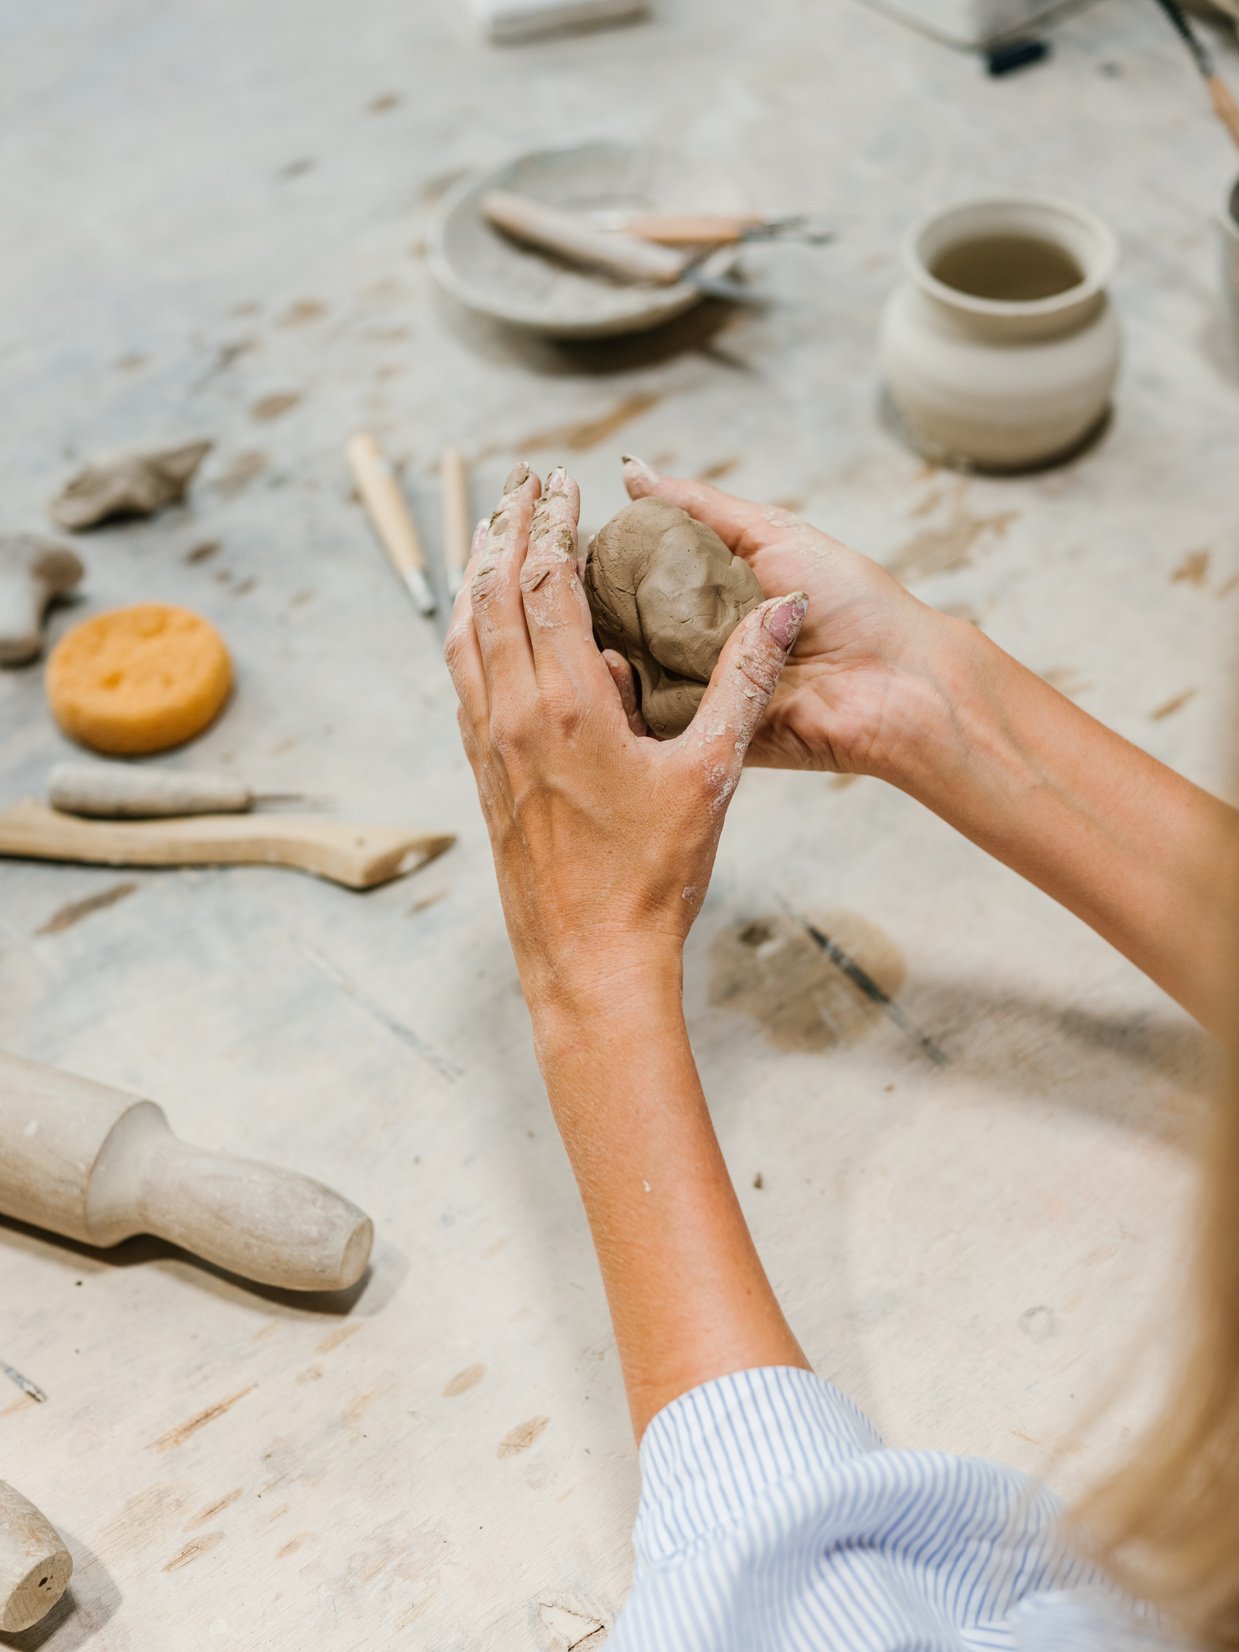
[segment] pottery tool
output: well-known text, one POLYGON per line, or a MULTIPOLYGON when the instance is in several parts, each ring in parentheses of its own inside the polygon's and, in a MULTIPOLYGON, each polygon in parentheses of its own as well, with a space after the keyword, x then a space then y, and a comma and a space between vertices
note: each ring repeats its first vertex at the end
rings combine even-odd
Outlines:
POLYGON ((79 584, 84 572, 83 564, 73 550, 35 534, 0 535, 0 665, 11 666, 26 664, 39 657, 43 647, 42 625, 48 608, 55 600, 68 594, 79 584))
POLYGON ((249 812, 255 805, 299 801, 302 793, 257 793, 233 776, 207 772, 175 770, 143 765, 59 763, 50 770, 48 800, 55 809, 75 815, 107 819, 140 819, 249 812))
POLYGON ((1239 146, 1239 103, 1217 71, 1211 51, 1189 21, 1178 0, 1157 0, 1164 12, 1185 43, 1207 87, 1214 111, 1227 130, 1232 140, 1239 146))
POLYGON ((204 815, 180 819, 111 822, 81 819, 26 800, 0 812, 0 856, 116 866, 155 867, 243 864, 287 867, 306 871, 352 889, 367 889, 415 871, 446 850, 456 840, 450 835, 416 835, 396 828, 364 825, 311 816, 204 815))
POLYGON ((600 227, 661 245, 710 248, 754 242, 788 240, 814 245, 825 244, 835 239, 835 231, 822 221, 805 214, 769 215, 758 213, 724 213, 652 211, 610 211, 593 217, 600 227))
POLYGON ((0 1631, 17 1634, 42 1620, 64 1593, 73 1571, 73 1561, 61 1536, 41 1512, 12 1486, 0 1481, 0 1631))
POLYGON ((648 0, 473 0, 473 11, 480 28, 495 42, 512 42, 558 30, 606 25, 639 17, 649 11, 648 0))
POLYGON ((444 557, 450 593, 454 596, 458 590, 469 558, 471 541, 471 519, 469 508, 467 464, 459 448, 449 447, 443 451, 440 470, 443 521, 444 557))
POLYGON ((39 1063, 0 1052, 0 1214, 82 1243, 106 1249, 140 1233, 157 1236, 250 1281, 290 1290, 322 1291, 351 1288, 366 1270, 374 1235, 371 1220, 347 1199, 317 1181, 282 1168, 189 1145, 174 1135, 161 1108, 151 1101, 39 1063))
POLYGON ((685 283, 705 297, 752 306, 765 304, 764 298, 733 279, 696 269, 694 255, 592 225, 587 219, 506 190, 490 190, 479 201, 483 216, 494 226, 516 240, 626 282, 671 286, 685 283))
POLYGON ((427 562, 418 534, 398 480, 375 437, 362 431, 349 439, 346 452, 359 494, 375 532, 393 568, 405 584, 421 613, 429 617, 435 613, 436 602, 427 577, 427 562))
POLYGON ((0 1361, 0 1373, 16 1386, 25 1396, 40 1404, 46 1402, 47 1396, 39 1387, 28 1379, 17 1369, 6 1363, 0 1361))

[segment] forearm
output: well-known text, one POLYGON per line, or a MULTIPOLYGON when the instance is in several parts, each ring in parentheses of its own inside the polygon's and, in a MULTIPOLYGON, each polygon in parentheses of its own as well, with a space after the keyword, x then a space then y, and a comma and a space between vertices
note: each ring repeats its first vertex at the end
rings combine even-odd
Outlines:
POLYGON ((1221 1032, 1231 1012, 1227 988, 1239 922, 1235 811, 1100 724, 969 626, 945 620, 912 691, 920 703, 907 722, 920 733, 903 748, 891 779, 967 836, 1076 913, 1205 1024, 1221 1032))
POLYGON ((534 1012, 537 1048, 553 1110, 579 1186, 606 1289, 637 1438, 654 1414, 682 1392, 713 1378, 755 1365, 807 1365, 780 1309, 752 1242, 714 1134, 684 1025, 677 962, 641 968, 593 998, 534 1012))

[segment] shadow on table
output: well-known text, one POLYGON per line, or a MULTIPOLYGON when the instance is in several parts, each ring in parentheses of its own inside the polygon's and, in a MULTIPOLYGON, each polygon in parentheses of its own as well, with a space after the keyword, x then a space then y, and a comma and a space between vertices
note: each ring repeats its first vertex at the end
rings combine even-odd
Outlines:
POLYGON ((286 1309, 286 1316, 342 1318, 357 1312, 367 1317, 376 1313, 393 1297, 408 1269, 407 1258, 390 1246, 381 1246, 360 1280, 349 1289, 337 1291, 292 1291, 249 1281, 158 1238, 139 1236, 107 1249, 89 1246, 12 1218, 0 1217, 0 1246, 29 1250, 39 1248, 61 1253, 67 1264, 86 1263, 91 1271, 149 1265, 168 1271, 168 1263, 181 1278, 211 1294, 227 1297, 268 1314, 273 1307, 286 1309))
POLYGON ((1172 1008, 1129 1016, 1114 1015, 992 982, 919 976, 906 996, 914 1005, 916 1020, 938 1038, 948 1057, 946 1072, 991 1084, 995 1100, 1033 1100, 1048 1107, 1070 1108, 1184 1148, 1191 1144, 1203 1107, 1221 1073, 1220 1049, 1204 1030, 1172 1008), (1116 1070, 1131 1082, 1116 1085, 1116 1070), (1166 1097, 1165 1086, 1175 1086, 1176 1094, 1166 1097))

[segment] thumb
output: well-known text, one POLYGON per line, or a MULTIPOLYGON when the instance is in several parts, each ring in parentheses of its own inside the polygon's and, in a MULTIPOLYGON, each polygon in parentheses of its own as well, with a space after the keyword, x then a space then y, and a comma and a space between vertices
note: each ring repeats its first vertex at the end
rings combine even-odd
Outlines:
POLYGON ((642 460, 626 455, 623 460, 623 479, 627 491, 633 500, 652 497, 677 506, 715 531, 733 553, 747 559, 786 530, 793 519, 782 513, 739 498, 711 485, 664 475, 642 460))
POLYGON ((744 618, 733 632, 723 650, 691 724, 676 740, 694 765, 702 764, 711 789, 721 804, 727 800, 738 781, 747 750, 802 626, 809 599, 803 591, 768 600, 744 618))

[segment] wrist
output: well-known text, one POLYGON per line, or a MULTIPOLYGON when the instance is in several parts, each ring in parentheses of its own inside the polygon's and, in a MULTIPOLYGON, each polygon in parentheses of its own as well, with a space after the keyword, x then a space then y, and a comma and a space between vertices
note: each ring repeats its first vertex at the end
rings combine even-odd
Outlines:
POLYGON ((549 1066, 587 1052, 595 1060, 602 1046, 612 1044, 622 1049, 634 1035, 643 1039, 683 1029, 683 987, 682 946, 644 937, 624 946, 609 945, 585 959, 559 962, 536 986, 525 986, 537 1057, 545 1075, 549 1066))
POLYGON ((1007 657, 972 624, 925 607, 922 621, 894 677, 884 719, 883 735, 870 771, 939 813, 982 756, 992 750, 999 721, 993 716, 995 674, 1007 657))

